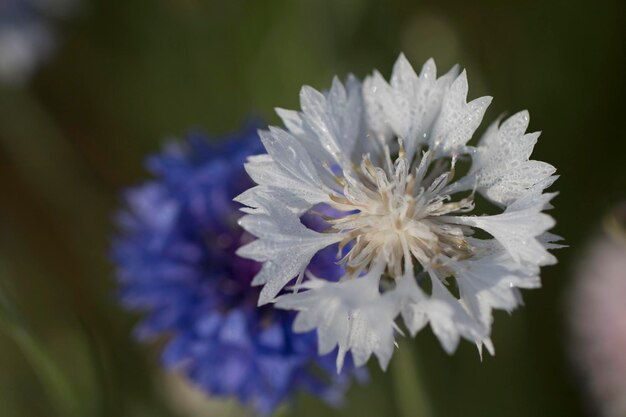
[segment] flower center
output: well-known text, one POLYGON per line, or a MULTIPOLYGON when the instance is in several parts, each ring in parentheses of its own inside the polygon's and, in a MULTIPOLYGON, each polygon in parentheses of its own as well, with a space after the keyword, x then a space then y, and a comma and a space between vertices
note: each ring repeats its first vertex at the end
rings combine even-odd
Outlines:
POLYGON ((374 165, 369 154, 364 155, 360 165, 354 167, 350 172, 344 171, 342 176, 335 175, 335 180, 343 186, 343 193, 330 194, 332 208, 347 214, 336 218, 326 218, 333 230, 346 234, 339 246, 340 251, 351 243, 350 251, 341 259, 349 275, 356 276, 377 260, 382 259, 386 262, 386 273, 393 278, 402 276, 405 257, 411 257, 411 264, 415 265, 414 259, 424 268, 445 268, 445 258, 464 259, 473 255, 473 250, 465 238, 472 231, 465 227, 446 223, 438 217, 446 214, 471 211, 473 206, 473 195, 453 203, 446 189, 454 177, 455 161, 434 160, 432 151, 425 151, 421 158, 408 162, 401 141, 398 155, 393 163, 387 146, 379 166, 374 165))

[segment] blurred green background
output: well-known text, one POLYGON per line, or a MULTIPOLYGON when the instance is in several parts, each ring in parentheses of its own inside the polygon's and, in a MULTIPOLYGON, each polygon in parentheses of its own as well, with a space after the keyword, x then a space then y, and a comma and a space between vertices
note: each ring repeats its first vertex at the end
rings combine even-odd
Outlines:
MULTIPOLYGON (((623 0, 586 2, 556 1, 439 0, 431 1, 305 0, 299 1, 85 0, 82 12, 61 26, 63 39, 53 58, 23 87, 0 86, 0 281, 29 327, 77 393, 84 415, 117 416, 235 416, 241 413, 234 404, 205 400, 158 368, 158 346, 140 346, 131 339, 131 329, 137 318, 121 311, 114 300, 114 281, 107 255, 120 188, 148 178, 141 163, 146 153, 157 150, 164 138, 179 136, 193 126, 214 134, 236 130, 250 114, 277 123, 272 107, 296 108, 301 84, 327 88, 333 74, 365 76, 375 67, 387 76, 396 57, 402 50, 417 69, 431 55, 442 72, 457 62, 468 70, 471 98, 486 94, 495 97, 482 128, 502 113, 530 109, 532 130, 544 131, 532 157, 554 164, 562 176, 553 188, 559 192, 552 215, 558 220, 555 230, 571 247, 557 253, 560 263, 543 271, 544 289, 525 292, 526 306, 512 315, 496 314, 493 335, 497 355, 479 360, 475 347, 464 341, 454 356, 447 356, 429 330, 401 343, 406 353, 396 354, 386 374, 371 360, 371 383, 352 387, 345 407, 337 412, 305 394, 285 416, 409 416, 402 404, 418 394, 393 371, 402 368, 407 355, 415 356, 435 416, 583 416, 587 407, 569 357, 565 301, 576 260, 610 206, 625 197, 625 17, 623 0)), ((0 415, 5 416, 55 416, 55 407, 22 350, 30 340, 0 333, 0 415)), ((59 381, 54 368, 43 377, 59 381)))

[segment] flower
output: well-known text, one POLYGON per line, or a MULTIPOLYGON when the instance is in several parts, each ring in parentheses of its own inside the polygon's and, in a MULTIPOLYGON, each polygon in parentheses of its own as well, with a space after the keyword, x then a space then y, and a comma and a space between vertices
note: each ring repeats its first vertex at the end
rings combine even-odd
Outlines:
POLYGON ((547 250, 560 238, 546 232, 555 221, 543 212, 556 193, 543 193, 556 179, 552 165, 528 159, 540 134, 525 133, 530 119, 525 110, 490 126, 476 147, 468 145, 492 98, 486 96, 467 102, 467 74, 455 68, 437 79, 434 60, 426 62, 418 77, 405 57, 400 54, 388 84, 377 71, 362 82, 350 74, 344 85, 335 77, 329 90, 321 93, 306 85, 300 92, 301 112, 277 109, 285 128, 272 127, 260 134, 267 153, 249 158, 245 168, 257 185, 236 198, 248 207, 239 224, 259 238, 238 250, 239 255, 265 263, 252 284, 263 286, 258 304, 276 303, 278 308, 298 310, 295 331, 318 330, 320 354, 338 346, 337 368, 341 369, 344 355, 349 351, 358 367, 374 354, 385 369, 392 355, 395 335, 400 332, 394 320, 399 314, 413 336, 429 322, 446 351, 453 352, 462 336, 493 353, 490 337, 493 309, 513 310, 522 302, 519 289, 539 287, 539 267, 557 262, 547 250), (336 249, 344 273, 339 282, 318 277, 305 278, 304 271, 316 252, 329 246, 336 249), (328 225, 322 233, 306 228, 299 220, 305 214, 317 213, 328 225), (489 209, 492 215, 469 215, 480 195, 479 206, 489 209), (279 295, 281 289, 295 278, 295 293, 279 295))
MULTIPOLYGON (((125 195, 126 208, 119 213, 118 220, 121 232, 112 248, 121 290, 121 302, 129 309, 150 312, 135 331, 140 340, 150 340, 165 333, 172 336, 163 353, 163 365, 180 369, 203 390, 216 396, 236 396, 243 402, 251 404, 260 414, 268 414, 300 389, 306 389, 332 403, 340 401, 349 381, 349 374, 334 376, 334 356, 318 357, 315 333, 295 334, 291 328, 296 313, 255 306, 260 291, 250 286, 250 282, 259 269, 258 263, 237 257, 234 251, 251 238, 236 225, 241 213, 232 198, 252 184, 242 166, 246 158, 261 151, 261 144, 253 126, 215 144, 199 133, 188 134, 183 144, 171 143, 160 154, 149 157, 146 164, 156 179, 128 191, 125 195)), ((333 253, 322 253, 309 265, 313 273, 339 277, 333 253)))
POLYGON ((2 0, 0 4, 0 82, 20 84, 29 79, 41 62, 45 60, 53 50, 56 43, 56 34, 52 23, 55 18, 67 16, 76 8, 78 0, 2 0))
POLYGON ((624 319, 626 308, 624 301, 626 293, 626 204, 622 203, 609 218, 605 232, 592 241, 576 272, 576 280, 569 299, 569 312, 568 317, 571 330, 572 341, 569 345, 572 351, 574 363, 581 374, 580 382, 592 395, 597 411, 597 415, 608 417, 618 417, 626 415, 626 358, 624 354, 626 347, 626 323, 624 319))

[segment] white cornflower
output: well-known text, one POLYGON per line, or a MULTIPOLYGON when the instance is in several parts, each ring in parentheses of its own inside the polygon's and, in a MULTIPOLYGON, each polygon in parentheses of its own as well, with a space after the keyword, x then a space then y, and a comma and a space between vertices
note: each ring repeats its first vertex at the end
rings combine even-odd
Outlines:
POLYGON ((418 76, 402 54, 395 64, 390 84, 376 71, 362 82, 350 75, 344 85, 335 77, 330 90, 321 93, 305 85, 300 92, 301 112, 277 109, 286 129, 272 127, 260 134, 268 154, 252 157, 245 167, 257 185, 236 199, 247 206, 240 225, 259 238, 241 249, 239 255, 264 263, 252 285, 264 285, 258 304, 276 303, 277 307, 300 311, 294 325, 296 331, 318 330, 320 354, 339 346, 337 365, 339 369, 348 350, 359 367, 374 353, 384 369, 392 356, 398 314, 413 336, 428 323, 448 353, 454 351, 461 336, 494 353, 490 338, 493 308, 511 311, 521 303, 519 288, 539 287, 539 267, 557 262, 547 251, 559 237, 546 233, 555 223, 544 211, 555 194, 542 192, 555 181, 555 167, 529 158, 539 133, 525 133, 529 120, 527 111, 515 114, 501 124, 493 123, 476 147, 467 145, 492 98, 482 97, 466 103, 468 86, 465 72, 458 73, 457 67, 438 79, 433 59, 426 62, 418 76), (304 273, 316 252, 330 245, 337 245, 338 261, 346 271, 338 283, 304 273), (306 213, 319 216, 328 226, 322 233, 306 227, 299 218, 306 213), (471 215, 478 195, 485 197, 479 206, 491 207, 491 215, 471 215), (294 278, 293 293, 280 291, 294 278))

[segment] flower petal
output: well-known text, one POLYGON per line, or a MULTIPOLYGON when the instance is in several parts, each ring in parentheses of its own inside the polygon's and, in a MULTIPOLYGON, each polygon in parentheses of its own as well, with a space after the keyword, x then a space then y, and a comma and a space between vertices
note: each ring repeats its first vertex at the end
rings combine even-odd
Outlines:
POLYGON ((556 170, 553 166, 544 162, 528 160, 540 133, 524 134, 529 122, 528 111, 522 111, 512 116, 499 126, 497 122, 491 125, 483 137, 473 157, 473 165, 467 176, 458 183, 456 192, 462 188, 467 189, 474 187, 489 199, 497 204, 506 205, 521 197, 528 190, 552 176, 556 170))
POLYGON ((271 155, 260 155, 249 159, 244 166, 248 174, 256 184, 283 188, 289 190, 295 195, 308 202, 311 206, 320 202, 325 202, 329 200, 328 194, 330 190, 323 183, 306 151, 293 137, 286 133, 277 135, 281 139, 276 139, 272 133, 266 132, 259 133, 266 138, 266 148, 271 155))
POLYGON ((341 165, 349 164, 350 158, 356 142, 361 132, 363 112, 363 106, 360 83, 355 77, 350 76, 345 86, 335 77, 330 91, 325 95, 310 87, 306 86, 301 89, 300 96, 302 111, 300 118, 318 138, 321 145, 341 165))
POLYGON ((537 238, 556 224, 552 217, 541 212, 549 202, 556 194, 552 193, 537 195, 531 193, 515 201, 501 214, 489 216, 444 216, 440 218, 452 223, 461 224, 481 228, 498 240, 516 262, 542 266, 556 263, 555 257, 548 252, 543 244, 537 238))
POLYGON ((242 247, 237 251, 237 255, 261 262, 265 262, 261 270, 253 280, 253 285, 265 285, 260 295, 259 306, 270 302, 291 279, 302 274, 313 257, 318 251, 331 244, 338 242, 343 236, 339 234, 319 233, 309 229, 302 224, 297 216, 279 202, 259 197, 264 213, 250 214, 243 216, 238 222, 245 230, 260 238, 242 247))
POLYGON ((433 150, 434 148, 439 156, 450 155, 461 152, 466 144, 471 138, 474 132, 482 120, 484 113, 489 105, 492 98, 487 96, 478 98, 466 104, 468 86, 466 73, 464 70, 454 81, 444 96, 442 105, 430 138, 430 145, 433 150))
POLYGON ((338 345, 337 370, 341 371, 345 354, 350 350, 355 366, 362 366, 372 354, 376 355, 382 368, 385 369, 392 355, 394 344, 394 319, 397 313, 397 306, 392 297, 383 296, 379 293, 378 284, 383 265, 373 269, 365 276, 337 283, 320 280, 309 280, 300 287, 308 289, 300 293, 282 295, 277 299, 276 307, 286 309, 294 309, 299 311, 294 327, 294 331, 306 331, 316 328, 318 333, 320 354, 327 353, 338 345))

